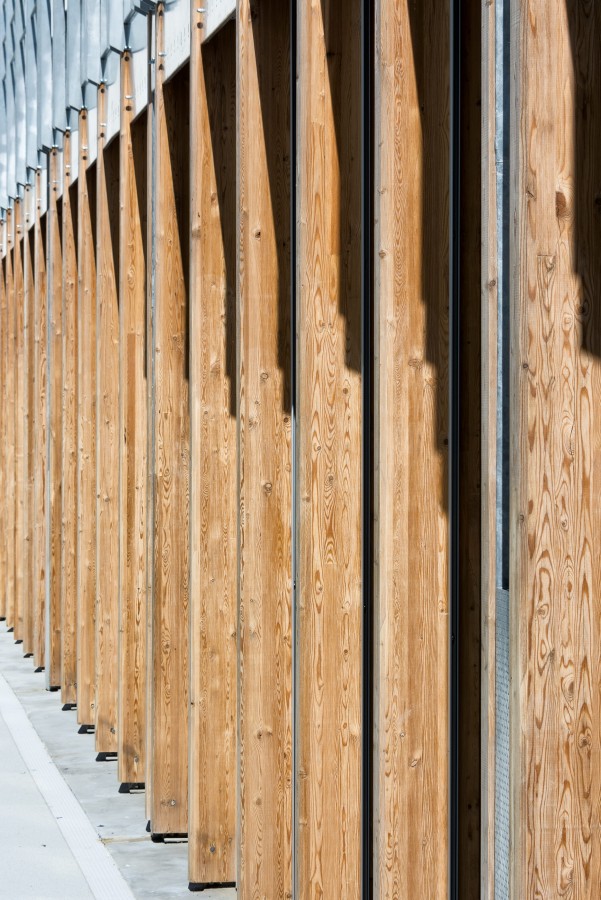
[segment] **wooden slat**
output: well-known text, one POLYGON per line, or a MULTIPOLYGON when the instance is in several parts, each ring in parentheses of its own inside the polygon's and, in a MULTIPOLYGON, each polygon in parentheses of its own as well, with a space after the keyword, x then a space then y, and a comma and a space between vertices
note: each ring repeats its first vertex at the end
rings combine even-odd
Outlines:
POLYGON ((97 474, 97 571, 95 672, 96 676, 96 750, 102 753, 117 751, 117 665, 119 614, 118 606, 119 570, 119 522, 118 518, 119 464, 119 315, 117 278, 119 269, 119 141, 115 140, 105 148, 105 125, 107 117, 107 86, 101 85, 98 90, 97 220, 96 245, 97 280, 97 328, 96 387, 97 409, 96 432, 97 474))
POLYGON ((79 724, 93 725, 95 720, 95 651, 96 583, 96 169, 90 163, 89 141, 97 139, 95 134, 90 136, 88 113, 84 108, 79 114, 78 221, 78 417, 77 502, 78 506, 77 609, 77 711, 79 724))
POLYGON ((290 217, 290 6, 277 0, 242 0, 239 11, 238 76, 240 304, 239 308, 240 388, 240 742, 241 797, 239 897, 292 897, 292 577, 291 532, 292 523, 290 217))
POLYGON ((512 616, 512 897, 598 897, 601 878, 601 592, 601 419, 598 408, 601 389, 601 354, 599 172, 601 145, 601 9, 598 4, 534 0, 515 4, 512 38, 512 175, 510 220, 512 225, 511 343, 511 506, 510 589, 512 616))
POLYGON ((25 221, 23 253, 24 301, 25 316, 24 325, 24 408, 25 420, 24 443, 24 466, 25 494, 24 527, 25 556, 24 561, 24 605, 23 650, 26 655, 32 654, 34 649, 34 623, 35 619, 34 588, 35 579, 34 558, 34 533, 36 512, 35 503, 34 440, 35 396, 34 392, 35 310, 34 246, 35 190, 33 185, 26 185, 24 199, 25 221))
MULTIPOLYGON (((7 335, 8 313, 7 309, 5 271, 6 265, 4 251, 6 236, 6 219, 1 219, 0 224, 0 246, 2 255, 0 261, 0 410, 0 438, 4 451, 0 455, 0 521, 7 523, 7 503, 6 499, 7 483, 7 472, 6 468, 7 454, 6 450, 7 406, 6 386, 7 370, 7 335)), ((0 620, 5 620, 6 616, 7 596, 7 541, 0 541, 0 620)))
POLYGON ((47 305, 46 254, 46 215, 41 216, 42 200, 42 176, 40 168, 36 173, 35 182, 37 212, 34 225, 35 307, 35 327, 34 396, 35 402, 34 425, 35 451, 35 518, 34 541, 34 582, 33 591, 34 613, 34 664, 38 667, 45 666, 45 616, 46 594, 47 507, 47 305))
POLYGON ((60 152, 55 148, 49 153, 49 199, 47 217, 48 236, 47 240, 48 316, 48 390, 49 394, 48 413, 49 442, 48 459, 49 501, 48 516, 49 568, 46 613, 46 681, 48 688, 61 686, 61 542, 62 492, 61 488, 62 466, 62 248, 61 244, 62 228, 62 198, 57 199, 60 164, 60 152))
POLYGON ((14 477, 15 459, 15 324, 13 268, 13 254, 14 232, 13 211, 9 208, 6 215, 6 242, 7 250, 5 258, 5 289, 7 309, 6 314, 6 378, 5 382, 6 412, 6 489, 5 493, 6 513, 6 624, 9 629, 14 628, 15 600, 15 481, 14 477))
POLYGON ((149 724, 152 749, 148 776, 152 782, 150 818, 152 832, 159 834, 188 832, 189 574, 189 440, 188 377, 188 302, 187 289, 189 242, 189 65, 185 65, 169 83, 164 85, 164 6, 159 2, 156 18, 155 161, 155 307, 153 361, 154 383, 154 520, 152 626, 151 660, 152 670, 151 714, 149 724))
POLYGON ((24 293, 23 270, 23 200, 17 199, 14 203, 14 224, 15 234, 13 256, 13 262, 15 326, 15 423, 14 442, 15 464, 14 474, 15 484, 15 596, 14 635, 15 641, 23 641, 24 617, 24 572, 25 542, 24 523, 25 501, 24 454, 24 293))
POLYGON ((449 5, 428 0, 421 4, 377 0, 376 9, 374 244, 375 282, 375 621, 374 866, 374 896, 447 898, 449 890, 449 775, 448 436, 449 253, 448 226, 449 167, 449 5))
POLYGON ((119 780, 123 783, 145 782, 146 765, 146 645, 147 585, 147 441, 146 277, 147 143, 147 120, 145 115, 132 125, 133 105, 132 58, 130 53, 124 52, 121 64, 120 192, 119 263, 120 341, 119 379, 120 395, 119 444, 120 465, 119 512, 120 571, 119 576, 119 661, 118 728, 119 780))
MULTIPOLYGON (((191 558, 191 677, 189 879, 194 884, 236 881, 236 857, 237 579, 236 319, 236 27, 230 24, 201 49, 202 29, 194 27, 191 66, 191 143, 192 163, 191 198, 193 227, 190 263, 190 343, 194 350, 190 358, 191 426, 190 518, 191 558)), ((200 23, 200 15, 193 4, 192 23, 200 23)))
POLYGON ((72 157, 72 142, 71 131, 64 134, 63 153, 63 199, 62 236, 63 257, 62 288, 62 373, 63 385, 62 408, 62 497, 61 588, 61 698, 63 704, 75 704, 77 679, 77 546, 77 426, 78 383, 77 324, 78 320, 77 225, 77 185, 71 185, 72 157))
POLYGON ((361 486, 362 432, 361 330, 361 3, 326 0, 320 3, 299 3, 298 38, 299 66, 298 95, 298 436, 298 563, 297 600, 298 700, 297 771, 298 898, 319 897, 358 898, 361 894, 362 632, 362 505, 361 486))

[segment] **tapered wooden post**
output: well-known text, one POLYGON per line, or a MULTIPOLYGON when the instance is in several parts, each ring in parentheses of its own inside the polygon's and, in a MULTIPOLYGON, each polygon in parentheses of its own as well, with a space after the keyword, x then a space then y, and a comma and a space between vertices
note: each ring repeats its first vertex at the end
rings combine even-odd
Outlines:
POLYGON ((511 452, 510 547, 512 802, 511 834, 512 898, 565 894, 588 900, 598 895, 601 878, 601 661, 599 650, 601 643, 601 421, 599 402, 601 387, 601 233, 599 211, 601 132, 601 19, 598 5, 535 1, 514 3, 511 35, 512 85, 511 231, 511 452))
POLYGON ((24 285, 24 415, 25 419, 24 440, 24 608, 23 635, 23 650, 26 655, 34 652, 34 583, 35 579, 34 560, 35 496, 34 467, 34 413, 35 409, 34 380, 35 281, 34 276, 34 245, 35 191, 32 185, 25 185, 24 207, 23 271, 24 285))
POLYGON ((191 569, 191 682, 189 879, 194 884, 236 881, 236 838, 237 555, 236 342, 236 210, 236 103, 235 26, 229 23, 210 43, 202 47, 201 15, 193 2, 191 11, 192 35, 190 112, 191 132, 191 215, 192 227, 190 293, 191 488, 190 513, 191 569))
POLYGON ((79 118, 78 214, 77 218, 78 236, 78 411, 77 504, 78 508, 77 603, 77 713, 79 724, 93 725, 95 721, 95 630, 96 608, 96 237, 96 171, 90 165, 89 141, 97 139, 95 134, 89 135, 89 111, 82 108, 79 118))
POLYGON ((62 534, 61 557, 61 697, 63 704, 76 704, 77 576, 77 406, 78 400, 77 311, 78 289, 77 262, 77 205, 76 186, 71 186, 73 135, 68 131, 64 134, 63 157, 63 201, 62 240, 63 254, 62 293, 62 368, 63 386, 62 409, 62 534))
POLYGON ((15 596, 14 637, 16 641, 23 641, 25 596, 24 591, 25 561, 25 539, 24 524, 25 502, 24 437, 24 287, 23 276, 23 200, 16 199, 14 205, 14 221, 13 282, 15 321, 15 441, 14 447, 15 459, 14 479, 15 491, 15 596))
POLYGON ((374 865, 375 893, 381 895, 448 897, 449 767, 448 437, 449 257, 448 218, 440 211, 448 208, 449 184, 448 149, 448 5, 427 2, 418 6, 381 0, 376 5, 375 164, 375 316, 374 320, 375 360, 375 622, 374 865))
POLYGON ((298 5, 298 211, 298 419, 297 442, 298 475, 297 516, 298 568, 297 583, 298 719, 296 784, 297 788, 298 898, 318 897, 358 898, 361 894, 362 698, 362 545, 361 212, 361 3, 326 0, 298 5))
POLYGON ((47 240, 48 306, 48 361, 49 422, 48 477, 49 481, 48 538, 49 581, 46 610, 46 687, 57 687, 61 685, 61 546, 62 486, 62 253, 61 239, 62 200, 59 196, 60 154, 57 148, 53 148, 49 155, 49 204, 47 216, 48 236, 47 240))
POLYGON ((238 37, 238 149, 239 193, 238 220, 239 262, 240 494, 240 859, 238 892, 240 897, 292 897, 292 515, 291 342, 290 93, 290 5, 273 0, 242 0, 239 7, 238 37))
POLYGON ((185 66, 166 86, 164 82, 164 5, 159 3, 156 15, 155 155, 155 231, 154 264, 155 277, 153 365, 154 499, 154 523, 151 662, 152 670, 150 733, 152 752, 149 768, 151 782, 150 819, 152 832, 159 834, 188 832, 189 584, 189 440, 188 377, 188 300, 187 289, 189 241, 189 66, 185 66))
POLYGON ((42 215, 42 170, 38 168, 35 175, 36 211, 34 229, 35 307, 34 411, 35 475, 34 569, 33 599, 34 607, 34 662, 37 668, 45 666, 45 630, 47 525, 47 452, 48 446, 47 411, 47 307, 46 250, 46 214, 42 215))
POLYGON ((97 279, 97 336, 96 379, 97 416, 96 421, 97 489, 96 525, 97 529, 96 665, 96 750, 104 753, 117 751, 117 706, 118 596, 119 532, 118 527, 119 449, 119 315, 118 296, 119 148, 118 138, 105 148, 105 136, 107 105, 107 87, 103 83, 98 90, 97 220, 96 247, 97 279))
MULTIPOLYGON (((1 219, 0 224, 0 378, 0 439, 4 448, 6 448, 7 408, 6 384, 7 372, 7 311, 5 274, 6 266, 6 219, 1 219)), ((7 595, 7 542, 3 540, 0 544, 0 619, 6 620, 7 595)), ((7 505, 6 501, 7 481, 6 463, 7 455, 6 450, 0 456, 0 517, 2 521, 7 522, 7 505)))
POLYGON ((132 124, 134 112, 133 104, 132 55, 126 50, 121 62, 120 194, 119 250, 119 311, 120 341, 119 378, 120 400, 119 433, 120 474, 119 495, 119 663, 118 730, 119 780, 123 783, 144 782, 146 765, 146 645, 147 585, 147 440, 147 383, 148 371, 146 355, 146 256, 147 154, 146 115, 142 114, 137 124, 132 124))
POLYGON ((14 225, 13 209, 8 209, 6 220, 6 252, 4 273, 5 277, 6 315, 6 376, 5 380, 6 450, 5 464, 6 480, 5 502, 6 506, 6 606, 5 611, 7 628, 13 628, 15 617, 15 480, 14 476, 15 462, 15 314, 13 268, 14 225))

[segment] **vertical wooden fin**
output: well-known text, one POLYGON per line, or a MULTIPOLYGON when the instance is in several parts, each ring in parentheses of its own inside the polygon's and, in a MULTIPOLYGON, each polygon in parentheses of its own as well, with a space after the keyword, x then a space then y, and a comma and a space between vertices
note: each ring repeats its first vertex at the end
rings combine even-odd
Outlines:
POLYGON ((34 393, 35 303, 34 252, 35 191, 32 185, 25 185, 24 205, 25 209, 25 220, 23 252, 24 304, 25 315, 24 326, 24 402, 25 420, 24 443, 24 475, 25 487, 24 532, 25 549, 24 564, 24 601, 23 650, 25 654, 32 654, 34 649, 34 584, 35 580, 34 557, 34 530, 36 517, 34 467, 35 456, 34 447, 34 422, 36 398, 34 393))
POLYGON ((62 465, 62 251, 61 241, 62 199, 57 198, 60 168, 60 152, 55 148, 49 153, 49 201, 47 217, 48 233, 47 247, 48 257, 48 379, 49 401, 49 438, 48 471, 49 485, 48 532, 49 585, 46 612, 46 680, 48 688, 61 686, 61 540, 62 492, 61 487, 62 465))
POLYGON ((99 85, 98 95, 97 216, 97 329, 96 386, 97 408, 96 431, 97 473, 97 510, 96 519, 97 535, 96 658, 96 750, 104 753, 117 751, 117 709, 118 591, 119 532, 118 509, 119 474, 119 310, 117 283, 119 267, 119 139, 105 147, 105 126, 107 106, 107 86, 99 85))
POLYGON ((88 110, 82 109, 79 116, 78 239, 78 457, 77 465, 78 543, 77 572, 77 718, 80 724, 93 725, 95 721, 95 640, 96 600, 96 172, 89 162, 88 141, 96 139, 96 135, 89 136, 88 110))
POLYGON ((77 333, 78 280, 77 267, 77 204, 71 186, 72 156, 72 133, 68 131, 64 134, 63 157, 63 207, 62 236, 63 258, 62 293, 62 367, 63 386, 62 409, 62 526, 61 571, 61 663, 62 670, 61 699, 63 704, 76 704, 76 677, 77 587, 77 430, 78 376, 77 333))
POLYGON ((46 265, 47 214, 42 215, 42 172, 38 168, 35 178, 36 204, 37 209, 34 226, 35 314, 34 404, 35 484, 34 567, 33 601, 34 605, 34 665, 44 668, 46 659, 45 644, 46 577, 47 573, 46 560, 48 526, 47 505, 47 446, 48 442, 47 399, 47 290, 46 265))
POLYGON ((10 208, 7 212, 6 225, 5 290, 7 308, 6 313, 6 370, 5 389, 6 405, 5 409, 6 421, 6 455, 5 459, 6 485, 5 499, 6 507, 6 628, 13 628, 15 619, 15 479, 14 475, 15 463, 15 313, 13 267, 14 225, 14 212, 10 208))
POLYGON ((23 641, 25 596, 24 592, 25 550, 24 516, 25 510, 24 445, 24 293, 23 270, 23 200, 17 198, 14 202, 14 257, 13 262, 15 326, 15 464, 14 476, 15 492, 15 598, 14 637, 16 641, 23 641))
POLYGON ((188 354, 189 163, 189 68, 187 64, 164 85, 164 5, 159 2, 156 15, 155 157, 155 306, 153 362, 154 380, 154 518, 152 632, 152 707, 149 725, 153 747, 149 770, 152 783, 150 822, 154 834, 185 833, 188 828, 189 580, 189 457, 188 354))
POLYGON ((376 3, 375 164, 375 441, 376 447, 375 518, 375 619, 374 888, 375 896, 447 898, 448 894, 449 738, 448 445, 449 245, 448 241, 449 33, 448 4, 380 1, 376 3))
POLYGON ((121 85, 119 275, 120 348, 119 373, 120 405, 119 436, 120 477, 119 492, 119 621, 118 776, 121 783, 144 782, 146 762, 146 645, 147 585, 147 439, 146 276, 147 245, 146 238, 147 180, 146 161, 147 150, 146 115, 132 125, 133 113, 131 98, 133 93, 131 53, 125 51, 121 64, 121 85))
MULTIPOLYGON (((1 219, 0 225, 0 299, 0 439, 5 450, 0 455, 0 521, 7 523, 7 504, 6 500, 7 482, 7 471, 6 467, 7 453, 6 435, 7 421, 7 400, 6 389, 7 367, 7 309, 5 273, 6 267, 6 219, 1 219)), ((6 619, 7 593, 7 541, 0 541, 0 619, 6 619)))
POLYGON ((511 444, 510 546, 512 798, 512 897, 570 896, 584 900, 598 896, 601 877, 601 566, 601 413, 599 403, 601 392, 601 220, 599 214, 601 175, 601 9, 597 3, 517 2, 512 17, 512 171, 510 222, 512 231, 510 440, 511 444))
POLYGON ((191 449, 190 524, 191 556, 191 677, 189 879, 193 884, 234 882, 236 878, 236 841, 237 623, 237 502, 236 395, 236 42, 235 23, 229 23, 207 44, 201 48, 202 29, 194 27, 202 18, 192 3, 191 104, 191 206, 192 236, 190 266, 190 335, 191 449))
POLYGON ((292 897, 292 567, 291 544, 292 510, 290 192, 290 5, 273 0, 242 0, 239 10, 238 71, 239 196, 238 219, 240 298, 238 316, 239 339, 240 417, 240 744, 241 795, 239 897, 292 897))
POLYGON ((298 766, 297 873, 299 898, 323 897, 359 898, 361 894, 362 642, 362 513, 361 472, 362 448, 361 302, 361 3, 324 0, 298 4, 299 79, 298 84, 298 445, 298 619, 298 719, 297 750, 298 766))

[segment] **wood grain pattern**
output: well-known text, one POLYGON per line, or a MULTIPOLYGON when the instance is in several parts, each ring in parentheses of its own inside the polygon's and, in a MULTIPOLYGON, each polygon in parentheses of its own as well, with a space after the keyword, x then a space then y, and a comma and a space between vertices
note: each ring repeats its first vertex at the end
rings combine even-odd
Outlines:
POLYGON ((237 715, 237 437, 236 414, 236 38, 235 25, 231 22, 201 49, 202 29, 195 27, 202 19, 192 3, 191 108, 191 210, 192 232, 190 264, 190 397, 191 419, 190 521, 191 563, 190 577, 191 617, 189 880, 195 884, 236 881, 236 815, 237 786, 236 757, 237 715))
POLYGON ((24 525, 25 503, 24 432, 24 294, 23 267, 23 238, 24 222, 23 200, 17 198, 14 202, 14 220, 13 279, 15 322, 15 418, 14 446, 15 460, 14 480, 15 490, 15 592, 14 635, 15 641, 23 641, 25 596, 24 591, 25 569, 24 563, 25 539, 24 525))
POLYGON ((37 212, 34 225, 35 287, 35 343, 34 378, 35 500, 34 557, 34 579, 33 592, 34 614, 34 663, 36 667, 45 667, 45 630, 47 529, 48 525, 47 508, 47 374, 47 294, 46 259, 47 215, 42 213, 42 181, 41 170, 36 170, 35 182, 37 212))
POLYGON ((96 327, 96 167, 89 164, 89 140, 96 140, 96 135, 89 135, 89 123, 87 110, 83 109, 79 116, 78 234, 78 449, 77 470, 78 537, 77 576, 77 711, 79 724, 93 725, 95 721, 95 632, 96 610, 96 327))
POLYGON ((238 70, 239 148, 239 191, 238 224, 240 299, 239 303, 240 489, 240 833, 238 896, 243 897, 292 897, 292 498, 290 228, 290 9, 276 0, 242 0, 239 10, 238 70))
POLYGON ((513 897, 598 897, 601 874, 601 656, 601 560, 598 549, 601 536, 601 424, 598 399, 601 388, 601 310, 599 306, 601 233, 599 210, 601 108, 598 87, 601 76, 601 10, 597 4, 530 1, 516 4, 512 39, 513 79, 512 218, 513 230, 511 452, 512 467, 510 585, 514 629, 512 636, 512 791, 513 897))
POLYGON ((77 312, 78 290, 77 255, 77 186, 71 184, 72 142, 71 132, 67 131, 64 136, 63 151, 63 204, 62 235, 63 257, 62 290, 62 370, 63 386, 62 409, 62 532, 61 555, 61 699, 63 704, 76 704, 77 664, 77 493, 77 413, 78 395, 77 312))
POLYGON ((6 377, 5 381, 6 411, 6 489, 5 493, 6 513, 6 624, 9 629, 14 627, 15 609, 15 482, 14 474, 15 466, 15 316, 13 266, 14 227, 13 216, 13 209, 8 209, 6 215, 5 291, 7 308, 6 315, 6 377))
MULTIPOLYGON (((0 219, 0 367, 0 438, 3 448, 6 448, 7 408, 6 382, 7 374, 7 334, 8 316, 6 294, 5 270, 6 246, 6 219, 0 219)), ((7 593, 7 541, 0 541, 0 620, 6 620, 7 593)), ((7 454, 6 449, 0 454, 0 521, 7 523, 7 471, 6 466, 7 454)))
POLYGON ((449 116, 448 112, 449 6, 429 1, 419 5, 381 0, 376 3, 375 164, 375 330, 375 602, 374 885, 375 897, 448 897, 449 733, 448 506, 448 266, 449 116))
POLYGON ((34 559, 35 493, 34 460, 34 426, 35 400, 34 388, 35 310, 34 248, 35 190, 29 183, 24 190, 24 229, 23 252, 24 306, 24 415, 25 420, 24 437, 24 596, 23 650, 26 655, 33 654, 34 644, 34 582, 35 578, 34 559))
POLYGON ((298 7, 298 160, 298 446, 298 619, 298 770, 297 873, 299 898, 337 897, 359 899, 361 892, 362 604, 361 479, 362 433, 361 329, 361 52, 360 3, 323 0, 298 7))
POLYGON ((57 197, 60 172, 60 153, 55 147, 49 154, 49 199, 47 216, 48 234, 47 244, 48 312, 48 413, 49 442, 48 457, 49 503, 48 511, 49 571, 48 601, 46 607, 46 687, 57 687, 61 685, 61 609, 62 477, 62 245, 62 198, 57 197))
POLYGON ((147 283, 146 279, 147 139, 146 116, 132 125, 133 110, 130 98, 133 93, 131 53, 122 56, 121 75, 119 273, 120 352, 119 369, 120 407, 119 434, 120 479, 119 490, 119 610, 118 777, 121 783, 144 782, 146 767, 146 634, 147 598, 147 418, 146 311, 147 283))
POLYGON ((96 406, 97 499, 96 514, 97 539, 95 672, 96 676, 96 751, 105 753, 117 751, 117 674, 119 611, 118 606, 119 574, 119 381, 119 309, 118 288, 119 254, 119 143, 117 139, 105 147, 104 123, 107 117, 107 87, 101 84, 98 90, 98 152, 96 165, 97 185, 97 244, 96 248, 97 282, 96 406))
POLYGON ((189 446, 190 434, 188 396, 188 302, 189 200, 189 65, 184 66, 166 85, 164 79, 164 6, 159 2, 156 15, 155 162, 155 292, 153 366, 154 386, 154 518, 152 632, 152 707, 149 725, 153 749, 150 761, 151 799, 151 829, 156 834, 182 833, 188 830, 189 580, 189 446))

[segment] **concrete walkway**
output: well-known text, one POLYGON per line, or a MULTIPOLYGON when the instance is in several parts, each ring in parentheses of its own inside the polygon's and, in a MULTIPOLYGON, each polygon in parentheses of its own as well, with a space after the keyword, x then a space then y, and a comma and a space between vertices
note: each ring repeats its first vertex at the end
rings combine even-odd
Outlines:
POLYGON ((205 900, 235 900, 236 892, 233 888, 209 889, 196 895, 188 891, 186 839, 153 844, 147 831, 144 791, 119 792, 116 759, 97 761, 93 733, 79 732, 75 710, 62 708, 59 693, 44 690, 44 674, 34 672, 32 660, 23 658, 21 645, 16 645, 4 622, 0 627, 0 900, 172 900, 197 896, 205 900))
POLYGON ((0 807, 0 855, 1 865, 0 896, 22 900, 94 900, 88 884, 54 817, 37 787, 27 766, 18 750, 2 715, 0 714, 0 807))

